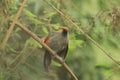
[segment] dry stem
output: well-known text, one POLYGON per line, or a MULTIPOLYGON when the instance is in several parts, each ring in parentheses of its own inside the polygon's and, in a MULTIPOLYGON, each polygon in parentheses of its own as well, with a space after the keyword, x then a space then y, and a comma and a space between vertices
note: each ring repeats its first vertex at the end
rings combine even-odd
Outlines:
POLYGON ((2 44, 1 45, 1 49, 4 50, 6 44, 14 28, 14 26, 22 11, 27 1, 28 0, 24 0, 16 15, 15 18, 14 18, 12 23, 8 31, 7 32, 7 33, 4 39, 3 40, 2 44))

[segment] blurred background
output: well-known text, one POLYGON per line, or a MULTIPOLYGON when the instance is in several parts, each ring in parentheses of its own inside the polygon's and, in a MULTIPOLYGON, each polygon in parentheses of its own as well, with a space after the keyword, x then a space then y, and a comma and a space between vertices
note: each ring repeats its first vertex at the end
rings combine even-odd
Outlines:
MULTIPOLYGON (((78 30, 70 24, 66 22, 65 18, 62 16, 47 3, 46 0, 28 0, 18 20, 20 23, 24 25, 30 30, 42 39, 44 39, 49 33, 50 32, 58 29, 62 26, 68 26, 69 28, 69 51, 66 60, 66 62, 70 68, 75 74, 78 78, 80 80, 120 80, 120 71, 119 67, 112 59, 107 56, 97 47, 78 30)), ((48 0, 49 4, 50 3, 63 13, 69 18, 73 20, 73 22, 77 25, 94 40, 101 45, 101 47, 105 49, 109 54, 111 56, 119 63, 120 63, 120 4, 120 0, 65 0, 48 0)), ((0 50, 0 80, 72 80, 71 76, 69 74, 61 65, 53 61, 52 62, 51 68, 49 74, 44 71, 43 63, 43 59, 44 51, 41 45, 40 45, 25 32, 22 30, 16 25, 15 25, 14 29, 10 37, 4 50, 0 50)), ((0 3, 0 47, 11 24, 9 20, 14 18, 23 1, 24 0, 1 0, 0 3)))

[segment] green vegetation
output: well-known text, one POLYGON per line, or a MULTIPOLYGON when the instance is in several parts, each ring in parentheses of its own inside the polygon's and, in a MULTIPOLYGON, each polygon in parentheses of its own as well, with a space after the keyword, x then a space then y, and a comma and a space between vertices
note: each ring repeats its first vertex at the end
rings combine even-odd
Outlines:
MULTIPOLYGON (((80 80, 119 80, 120 78, 120 72, 119 66, 98 47, 92 42, 83 34, 68 21, 47 3, 46 0, 27 0, 27 3, 26 3, 24 8, 17 21, 24 25, 25 26, 43 40, 49 33, 50 32, 58 29, 62 26, 68 26, 69 28, 69 51, 66 59, 66 63, 75 74, 78 78, 80 80)), ((69 18, 77 25, 96 42, 111 56, 119 63, 120 55, 119 53, 120 51, 120 4, 119 6, 120 0, 108 0, 110 1, 104 0, 48 0, 50 3, 63 13, 68 18, 69 18)), ((24 31, 20 29, 18 25, 15 25, 11 35, 6 44, 5 49, 0 48, 0 80, 73 80, 67 71, 59 64, 53 61, 49 74, 44 71, 43 62, 44 49, 29 35, 24 31)), ((2 47, 1 43, 2 44, 5 37, 9 28, 12 23, 10 20, 15 18, 16 14, 19 9, 21 5, 23 0, 1 0, 0 3, 0 47, 2 47)))

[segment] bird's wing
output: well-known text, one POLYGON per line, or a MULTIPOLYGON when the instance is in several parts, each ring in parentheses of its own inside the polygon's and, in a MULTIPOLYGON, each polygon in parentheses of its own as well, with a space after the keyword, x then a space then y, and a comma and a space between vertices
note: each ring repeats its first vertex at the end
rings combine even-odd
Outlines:
MULTIPOLYGON (((44 59, 44 63, 43 61, 44 65, 45 71, 48 72, 51 62, 51 59, 52 57, 49 51, 45 49, 44 59)), ((44 43, 47 45, 49 45, 51 40, 50 39, 53 35, 53 33, 51 33, 45 38, 44 43)))
POLYGON ((55 31, 53 32, 52 32, 45 38, 44 43, 48 45, 50 42, 50 38, 54 37, 55 34, 56 36, 56 31, 55 31))
POLYGON ((64 59, 64 61, 67 55, 68 49, 68 43, 66 47, 67 48, 65 48, 60 52, 57 54, 64 59))
MULTIPOLYGON (((48 52, 45 48, 44 61, 43 60, 44 65, 44 68, 46 72, 48 72, 50 64, 51 64, 51 56, 49 52, 49 50, 48 52)), ((49 35, 45 38, 44 42, 47 46, 50 42, 50 35, 49 35)))
POLYGON ((48 45, 49 43, 50 38, 49 35, 45 38, 44 43, 48 45))
POLYGON ((44 59, 44 67, 46 72, 48 72, 51 62, 51 53, 50 55, 49 51, 46 50, 45 52, 44 59))

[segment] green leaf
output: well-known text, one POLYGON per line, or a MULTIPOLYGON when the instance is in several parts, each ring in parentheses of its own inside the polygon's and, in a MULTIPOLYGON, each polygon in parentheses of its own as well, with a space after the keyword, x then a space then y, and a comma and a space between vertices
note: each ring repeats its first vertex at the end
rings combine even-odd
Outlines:
POLYGON ((32 46, 36 48, 38 47, 42 48, 42 46, 37 43, 34 39, 31 38, 27 40, 25 45, 28 46, 32 46))
POLYGON ((45 28, 42 28, 43 32, 46 34, 48 34, 48 32, 47 28, 43 27, 45 28))
POLYGON ((59 67, 63 66, 59 63, 53 60, 52 63, 52 65, 59 67))

